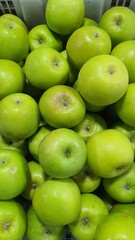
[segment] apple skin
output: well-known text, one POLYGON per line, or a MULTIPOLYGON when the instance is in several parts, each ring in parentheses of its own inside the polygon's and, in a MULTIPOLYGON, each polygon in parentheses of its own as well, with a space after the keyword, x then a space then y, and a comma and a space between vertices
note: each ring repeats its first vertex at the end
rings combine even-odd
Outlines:
POLYGON ((48 0, 46 5, 45 12, 45 16, 46 22, 49 28, 53 31, 61 35, 69 35, 73 32, 78 28, 80 27, 83 21, 85 13, 85 4, 83 0, 71 0, 73 1, 67 0, 68 1, 63 0, 59 1, 60 0, 48 0))
POLYGON ((117 212, 123 212, 128 214, 135 218, 135 203, 119 203, 115 202, 117 203, 113 204, 112 209, 111 207, 110 213, 117 212))
POLYGON ((0 80, 1 84, 0 95, 0 100, 6 96, 12 93, 23 92, 25 85, 25 76, 23 71, 21 67, 16 62, 6 59, 0 59, 0 80))
POLYGON ((67 179, 50 179, 46 181, 37 188, 33 195, 32 202, 33 207, 37 216, 41 222, 47 225, 55 226, 59 226, 59 225, 63 226, 72 223, 78 216, 80 212, 81 208, 81 195, 78 187, 76 183, 70 178, 65 178, 67 179))
POLYGON ((30 160, 28 163, 28 167, 29 169, 28 174, 28 178, 26 186, 23 192, 21 193, 24 198, 31 201, 32 199, 33 194, 37 187, 43 183, 48 177, 39 163, 35 162, 34 160, 30 160))
POLYGON ((135 82, 135 70, 134 66, 135 56, 135 40, 128 40, 123 42, 122 42, 118 44, 118 45, 114 47, 111 53, 111 55, 118 57, 121 61, 122 60, 126 67, 128 71, 129 77, 129 83, 135 82))
POLYGON ((106 191, 111 198, 119 202, 124 203, 131 203, 135 201, 135 183, 134 179, 135 171, 135 162, 133 162, 131 166, 127 171, 120 175, 113 178, 108 179, 104 178, 102 180, 103 185, 106 191))
POLYGON ((39 146, 39 162, 40 164, 48 175, 55 178, 67 178, 72 176, 79 172, 84 166, 86 162, 87 154, 87 150, 86 145, 84 141, 80 135, 73 130, 72 129, 64 128, 59 128, 53 130, 44 137, 39 146))
POLYGON ((19 62, 25 59, 29 51, 29 44, 28 35, 25 28, 19 23, 14 19, 3 17, 1 17, 0 20, 0 58, 3 59, 7 59, 12 60, 16 62, 19 62))
POLYGON ((111 40, 109 35, 102 29, 96 26, 84 26, 79 28, 70 35, 67 41, 66 48, 67 54, 71 63, 74 67, 75 69, 80 70, 86 61, 93 57, 97 55, 104 54, 110 54, 111 50, 111 40))
POLYGON ((134 232, 135 226, 135 218, 134 218, 128 214, 119 212, 114 212, 116 213, 111 213, 107 215, 104 220, 100 222, 97 228, 94 238, 94 240, 100 240, 117 239, 122 240, 126 239, 131 240, 135 239, 135 230, 134 232))
POLYGON ((81 27, 84 26, 92 26, 90 25, 94 26, 97 26, 98 28, 99 25, 96 21, 90 18, 86 17, 85 16, 82 24, 81 27))
POLYGON ((73 88, 69 86, 65 85, 56 85, 46 90, 42 95, 39 101, 39 107, 42 118, 51 126, 55 128, 65 127, 68 128, 72 128, 74 127, 81 122, 85 114, 86 110, 85 102, 83 100, 79 93, 73 88))
POLYGON ((7 200, 12 199, 16 197, 21 194, 24 190, 27 184, 28 178, 28 165, 26 160, 24 156, 17 152, 13 150, 5 149, 1 149, 0 152, 0 180, 3 184, 0 185, 0 200, 7 200))
POLYGON ((24 67, 24 72, 29 83, 34 86, 42 90, 45 90, 55 85, 63 84, 67 81, 69 72, 69 66, 67 62, 62 56, 59 52, 51 47, 42 47, 35 49, 31 52, 28 55, 25 62, 24 67))
POLYGON ((120 99, 125 93, 128 87, 129 82, 129 78, 127 69, 123 62, 121 60, 114 56, 107 54, 102 54, 89 59, 82 67, 80 70, 78 75, 76 87, 83 99, 89 103, 99 106, 107 106, 114 103, 120 99), (84 83, 85 80, 85 85, 84 83))
POLYGON ((41 46, 47 47, 51 47, 58 51, 61 51, 62 49, 62 40, 59 35, 50 30, 48 26, 45 24, 41 24, 34 26, 29 32, 28 34, 30 47, 30 51, 31 51, 39 47, 43 47, 41 46))
POLYGON ((26 214, 23 208, 20 203, 13 199, 12 200, 0 201, 0 214, 1 218, 0 219, 1 231, 0 236, 1 240, 18 239, 23 239, 26 229, 27 220, 26 219, 26 214))
POLYGON ((10 140, 14 140, 18 141, 30 137, 38 129, 40 121, 40 114, 38 104, 32 97, 27 94, 23 93, 13 93, 3 98, 0 102, 0 133, 8 139, 10 140))
POLYGON ((39 220, 36 214, 32 205, 30 205, 27 211, 27 227, 26 234, 27 240, 46 240, 44 239, 51 240, 63 240, 66 232, 65 230, 65 226, 50 226, 46 225, 39 221, 39 220))
POLYGON ((101 17, 99 22, 99 26, 105 30, 110 36, 112 41, 112 46, 113 48, 118 44, 127 40, 131 40, 135 39, 135 31, 134 27, 135 21, 135 17, 134 10, 133 12, 130 8, 123 6, 115 6, 115 7, 108 9, 101 17))
POLYGON ((115 103, 116 111, 119 117, 123 122, 132 127, 135 127, 135 107, 134 109, 135 101, 135 83, 130 83, 128 86, 126 93, 123 95, 121 99, 120 99, 115 103))
POLYGON ((78 217, 73 223, 69 224, 69 229, 71 233, 75 238, 77 240, 93 240, 95 235, 96 229, 99 224, 109 213, 107 208, 103 201, 96 195, 92 193, 84 193, 86 194, 81 194, 81 198, 82 202, 80 215, 78 217))
POLYGON ((114 129, 106 129, 102 131, 94 134, 94 135, 90 137, 87 143, 87 161, 88 165, 93 172, 97 175, 104 178, 110 178, 115 177, 127 171, 131 166, 134 160, 134 153, 133 149, 129 140, 125 135, 118 131, 114 129))

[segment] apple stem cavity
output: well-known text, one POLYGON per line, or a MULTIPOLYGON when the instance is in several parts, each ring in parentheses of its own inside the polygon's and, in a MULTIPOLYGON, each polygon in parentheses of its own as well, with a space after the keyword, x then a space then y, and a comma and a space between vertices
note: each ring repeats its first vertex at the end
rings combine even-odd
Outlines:
POLYGON ((5 229, 9 229, 10 224, 7 222, 5 222, 3 226, 4 231, 5 229))
POLYGON ((88 218, 84 218, 82 219, 83 225, 87 225, 89 221, 88 218))
POLYGON ((99 32, 95 33, 94 37, 95 35, 95 38, 97 38, 101 35, 98 33, 99 32))

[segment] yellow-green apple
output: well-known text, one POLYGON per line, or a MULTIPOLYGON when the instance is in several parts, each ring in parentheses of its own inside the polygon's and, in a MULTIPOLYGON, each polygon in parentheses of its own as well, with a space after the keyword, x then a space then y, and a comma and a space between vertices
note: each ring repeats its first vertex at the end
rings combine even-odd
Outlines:
POLYGON ((61 35, 69 35, 73 32, 78 28, 80 27, 83 21, 85 14, 85 5, 84 0, 61 0, 62 1, 56 0, 48 0, 46 5, 45 12, 45 18, 46 22, 50 29, 57 33, 61 35))
POLYGON ((32 136, 28 138, 28 148, 30 153, 34 158, 35 160, 39 161, 39 146, 44 137, 51 131, 53 130, 53 128, 47 124, 43 125, 42 124, 32 136))
POLYGON ((76 174, 72 176, 73 179, 77 184, 79 188, 81 193, 89 193, 95 191, 99 186, 101 182, 101 177, 96 175, 97 174, 94 174, 88 166, 87 161, 86 163, 82 169, 76 174))
POLYGON ((69 225, 69 229, 71 233, 76 240, 93 240, 97 227, 102 220, 109 214, 108 210, 104 202, 96 195, 92 193, 84 193, 86 194, 81 194, 81 202, 82 202, 81 206, 81 210, 80 214, 76 220, 70 224, 69 225))
POLYGON ((46 180, 48 176, 46 174, 40 164, 34 161, 35 160, 30 160, 28 163, 28 178, 26 186, 23 192, 21 193, 24 198, 30 200, 31 202, 33 195, 34 191, 46 180))
POLYGON ((115 202, 117 203, 113 204, 112 209, 111 207, 110 213, 117 212, 123 212, 128 214, 135 218, 135 203, 121 203, 115 202))
POLYGON ((62 40, 60 36, 52 31, 47 25, 48 24, 41 24, 34 26, 29 32, 28 34, 30 47, 30 51, 31 51, 37 48, 42 47, 51 47, 57 50, 57 51, 61 51, 63 46, 62 45, 62 40))
POLYGON ((105 189, 109 196, 115 200, 122 203, 130 203, 135 202, 135 182, 134 178, 135 172, 135 162, 133 162, 131 166, 127 171, 120 175, 113 178, 108 178, 110 179, 104 178, 103 177, 102 182, 105 189))
POLYGON ((135 127, 135 107, 134 109, 135 103, 135 83, 130 83, 129 85, 128 83, 128 87, 127 90, 123 96, 115 103, 116 111, 119 117, 123 122, 132 127, 135 127))
POLYGON ((98 55, 91 58, 85 63, 84 64, 80 70, 78 75, 76 88, 84 99, 89 103, 99 106, 107 106, 119 100, 125 93, 128 87, 129 81, 129 77, 127 69, 125 65, 121 60, 114 56, 107 54, 101 54, 103 55, 98 55))
POLYGON ((82 121, 73 128, 73 130, 77 132, 84 140, 86 143, 90 137, 94 134, 103 130, 107 128, 107 126, 105 121, 103 117, 99 114, 98 113, 86 112, 86 113, 82 121))
POLYGON ((86 145, 82 137, 77 133, 74 130, 66 128, 59 128, 53 130, 44 137, 39 146, 39 162, 40 164, 48 175, 55 178, 65 178, 70 177, 74 175, 80 171, 84 166, 86 162, 87 154, 87 150, 86 145))
POLYGON ((23 67, 27 79, 30 84, 40 89, 45 90, 49 88, 54 85, 63 84, 67 81, 69 72, 69 66, 67 62, 58 51, 50 47, 41 47, 36 49, 29 53, 26 59, 25 63, 24 68, 23 67))
POLYGON ((0 59, 7 59, 12 60, 16 62, 20 62, 20 61, 25 59, 29 51, 29 46, 28 33, 27 33, 25 28, 17 21, 13 17, 11 18, 5 17, 1 17, 0 20, 0 59))
POLYGON ((11 60, 5 59, 0 59, 0 80, 1 84, 0 93, 0 100, 6 96, 12 93, 23 92, 25 85, 25 76, 23 71, 19 64, 11 60))
POLYGON ((20 203, 14 200, 8 200, 2 201, 1 199, 0 204, 0 223, 1 229, 0 236, 1 240, 18 239, 23 239, 27 227, 27 223, 26 214, 23 207, 22 207, 20 203))
POLYGON ((0 182, 2 183, 0 186, 0 200, 7 200, 12 199, 16 197, 21 194, 24 190, 27 184, 28 178, 28 164, 24 156, 18 152, 13 150, 7 149, 0 149, 0 182))
POLYGON ((39 126, 40 120, 40 114, 38 104, 32 97, 24 93, 13 93, 3 98, 0 102, 0 133, 8 139, 15 140, 20 140, 25 139, 29 137, 33 134, 35 133, 39 126))
POLYGON ((121 132, 126 136, 127 136, 127 137, 130 141, 134 151, 135 153, 135 127, 132 127, 128 125, 119 119, 120 120, 118 120, 111 125, 112 128, 117 130, 121 132))
POLYGON ((134 218, 128 214, 119 212, 114 212, 116 213, 111 213, 106 216, 99 224, 96 231, 94 238, 94 240, 102 240, 117 239, 122 240, 126 239, 131 240, 135 239, 135 230, 134 232, 135 226, 135 218, 134 218))
POLYGON ((84 26, 79 28, 70 35, 67 41, 66 48, 67 54, 71 63, 76 69, 80 70, 84 63, 89 59, 97 55, 104 54, 110 54, 111 50, 111 41, 110 37, 107 32, 97 26, 84 26))
POLYGON ((111 55, 115 56, 122 60, 125 65, 127 68, 129 76, 129 81, 130 83, 135 82, 135 70, 134 66, 135 56, 135 40, 128 40, 123 42, 122 42, 118 44, 118 45, 114 47, 111 53, 111 55))
POLYGON ((114 129, 106 129, 102 131, 94 134, 94 135, 90 137, 87 143, 87 161, 88 165, 93 172, 97 175, 106 178, 110 178, 115 177, 127 171, 131 166, 134 160, 134 151, 128 138, 122 133, 114 129))
POLYGON ((70 128, 71 128, 75 126, 81 122, 85 114, 86 110, 85 102, 84 101, 76 89, 72 88, 71 86, 63 85, 55 85, 46 90, 42 95, 39 101, 39 108, 42 118, 51 126, 55 128, 63 127, 70 128))
POLYGON ((123 42, 127 40, 131 40, 135 39, 135 31, 134 27, 135 21, 135 16, 134 11, 127 7, 123 6, 116 6, 114 7, 113 7, 104 12, 100 19, 99 24, 99 26, 105 30, 110 36, 112 41, 112 47, 114 47, 121 42, 123 42))
POLYGON ((32 202, 33 207, 37 216, 41 222, 47 225, 52 225, 56 226, 60 225, 63 226, 72 223, 78 216, 80 212, 81 208, 81 195, 78 187, 76 183, 70 178, 65 178, 67 179, 50 179, 46 181, 37 188, 33 195, 32 202))
POLYGON ((65 236, 66 231, 66 227, 64 226, 49 226, 44 224, 40 221, 39 220, 32 205, 30 205, 27 211, 27 223, 26 236, 27 240, 46 240, 44 239, 51 240, 63 240, 65 236))
POLYGON ((94 20, 88 17, 84 17, 84 18, 83 22, 81 26, 92 26, 90 25, 95 26, 99 26, 99 24, 94 20))

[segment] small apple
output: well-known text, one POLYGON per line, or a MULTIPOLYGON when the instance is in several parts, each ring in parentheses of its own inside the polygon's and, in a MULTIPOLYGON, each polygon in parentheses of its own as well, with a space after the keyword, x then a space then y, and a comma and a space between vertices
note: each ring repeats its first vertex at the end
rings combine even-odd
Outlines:
POLYGON ((69 86, 65 85, 56 85, 52 87, 51 87, 44 92, 41 97, 39 101, 39 107, 42 118, 51 126, 55 128, 63 127, 70 128, 74 127, 75 126, 81 122, 84 116, 86 111, 86 107, 84 102, 82 98, 78 92, 73 88, 69 86))
POLYGON ((77 132, 84 140, 86 143, 90 137, 94 134, 103 130, 107 128, 106 122, 105 122, 104 118, 97 113, 92 113, 86 112, 86 113, 82 121, 72 129, 77 132))
POLYGON ((83 0, 71 0, 73 1, 67 0, 60 0, 62 1, 56 0, 48 0, 46 5, 45 12, 45 16, 46 22, 49 28, 53 31, 61 35, 69 35, 73 32, 78 28, 80 27, 83 21, 85 13, 85 4, 83 0))
POLYGON ((22 25, 12 17, 11 18, 5 17, 0 17, 0 59, 7 59, 12 60, 16 62, 19 62, 25 59, 29 51, 29 45, 28 34, 26 30, 23 25, 22 25))
POLYGON ((134 218, 128 214, 120 212, 114 212, 116 213, 111 213, 106 216, 99 224, 96 231, 94 238, 94 240, 102 240, 117 239, 122 240, 126 239, 131 240, 135 239, 135 230, 134 232, 135 226, 135 218, 134 218))
POLYGON ((38 104, 32 97, 24 93, 13 93, 3 98, 0 102, 0 134, 7 138, 7 139, 17 141, 28 138, 29 137, 38 129, 40 121, 40 114, 38 104))
POLYGON ((87 143, 87 161, 88 165, 90 168, 95 174, 104 178, 111 178, 120 175, 128 170, 131 166, 134 160, 134 151, 129 140, 125 135, 118 131, 114 129, 106 129, 102 131, 94 134, 94 135, 90 137, 87 143))
POLYGON ((6 96, 12 93, 23 92, 25 85, 25 77, 24 73, 22 69, 19 65, 19 64, 13 61, 6 59, 0 59, 0 80, 1 84, 0 93, 0 100, 6 96))
POLYGON ((37 216, 42 223, 47 225, 56 226, 63 226, 72 223, 78 216, 80 212, 81 208, 81 195, 78 187, 76 183, 70 178, 65 178, 67 179, 50 179, 46 181, 38 187, 35 191, 33 195, 32 202, 33 207, 37 216))
POLYGON ((31 52, 28 55, 25 62, 24 68, 23 68, 27 79, 30 84, 42 90, 45 90, 55 85, 63 84, 67 81, 69 72, 69 66, 67 62, 58 51, 50 47, 41 47, 36 49, 35 49, 31 52))
POLYGON ((0 238, 1 240, 18 239, 23 239, 27 226, 26 214, 23 208, 20 203, 14 200, 8 200, 2 201, 1 199, 0 204, 0 227, 1 225, 0 234, 0 238))
POLYGON ((96 26, 84 26, 79 28, 70 35, 67 41, 66 48, 67 54, 72 65, 79 71, 86 61, 93 57, 97 55, 106 54, 110 54, 111 50, 111 40, 109 35, 102 29, 96 26))
POLYGON ((25 157, 16 151, 8 149, 0 149, 0 182, 2 183, 0 186, 0 200, 7 200, 12 199, 16 197, 23 192, 27 184, 28 178, 28 165, 26 160, 25 157))
POLYGON ((128 214, 135 218, 135 203, 115 203, 112 207, 110 211, 110 213, 117 212, 123 212, 128 214))
POLYGON ((34 158, 35 160, 39 161, 39 146, 44 137, 51 131, 53 130, 53 128, 47 124, 40 126, 37 130, 32 136, 28 138, 28 147, 29 151, 34 158))
POLYGON ((29 172, 28 179, 26 186, 23 192, 21 193, 24 198, 30 200, 31 202, 32 198, 34 192, 48 177, 45 173, 43 169, 40 164, 32 160, 31 159, 28 163, 29 172))
POLYGON ((109 35, 111 37, 112 43, 112 47, 114 47, 121 42, 123 42, 127 40, 131 40, 135 39, 135 27, 134 29, 135 21, 135 16, 134 11, 127 7, 123 6, 115 6, 105 11, 101 17, 99 22, 99 26, 105 30, 109 35))
POLYGON ((86 17, 85 16, 83 22, 81 26, 92 26, 90 25, 94 26, 97 26, 98 28, 99 25, 96 21, 90 18, 86 17))
POLYGON ((63 240, 66 232, 66 230, 65 226, 49 226, 44 224, 40 221, 39 220, 32 205, 30 205, 27 211, 27 227, 26 234, 27 240, 43 240, 47 239, 48 240, 63 240))
POLYGON ((86 162, 87 154, 87 150, 86 145, 82 137, 77 133, 73 130, 66 128, 59 128, 53 130, 44 137, 39 146, 39 162, 40 164, 48 175, 55 178, 65 178, 70 177, 74 175, 80 171, 84 166, 86 162))
POLYGON ((106 206, 102 200, 96 195, 92 193, 84 193, 86 194, 81 194, 81 202, 82 200, 81 210, 80 214, 76 220, 70 224, 69 225, 69 229, 71 233, 76 240, 93 240, 97 227, 102 220, 109 214, 106 206))
POLYGON ((135 104, 135 83, 130 83, 129 85, 128 83, 128 87, 127 90, 123 96, 115 103, 116 111, 119 117, 123 122, 132 127, 135 127, 135 106, 134 108, 135 104))
POLYGON ((62 49, 62 40, 59 35, 50 30, 47 24, 40 24, 35 26, 29 31, 29 33, 28 34, 30 47, 30 51, 31 51, 37 48, 42 47, 51 47, 58 51, 61 51, 62 49))
POLYGON ((125 65, 121 60, 114 56, 107 54, 101 54, 103 55, 98 55, 91 58, 83 65, 79 72, 77 80, 77 89, 83 98, 89 103, 99 106, 107 106, 119 100, 125 93, 128 87, 129 82, 129 78, 127 69, 125 65))
POLYGON ((123 42, 122 42, 118 44, 118 45, 114 47, 111 53, 111 55, 118 57, 119 59, 123 61, 123 62, 127 68, 129 76, 129 83, 135 82, 135 70, 134 66, 135 58, 135 40, 128 40, 123 42))
POLYGON ((122 203, 131 203, 135 202, 135 177, 134 179, 135 173, 135 162, 133 162, 131 166, 127 171, 120 175, 113 178, 108 178, 110 179, 104 178, 103 177, 102 182, 105 189, 109 196, 115 200, 122 203))

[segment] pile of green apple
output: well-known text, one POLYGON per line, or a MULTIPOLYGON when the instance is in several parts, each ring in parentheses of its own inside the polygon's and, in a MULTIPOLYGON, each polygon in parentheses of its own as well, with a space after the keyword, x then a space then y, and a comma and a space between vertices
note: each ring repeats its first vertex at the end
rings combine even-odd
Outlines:
POLYGON ((17 16, 10 14, 5 14, 0 17, 0 240, 72 240, 126 240, 135 240, 135 113, 135 13, 130 9, 124 6, 113 7, 105 11, 98 22, 90 18, 85 18, 85 0, 48 0, 44 10, 45 16, 44 22, 29 29, 24 21, 17 16))

